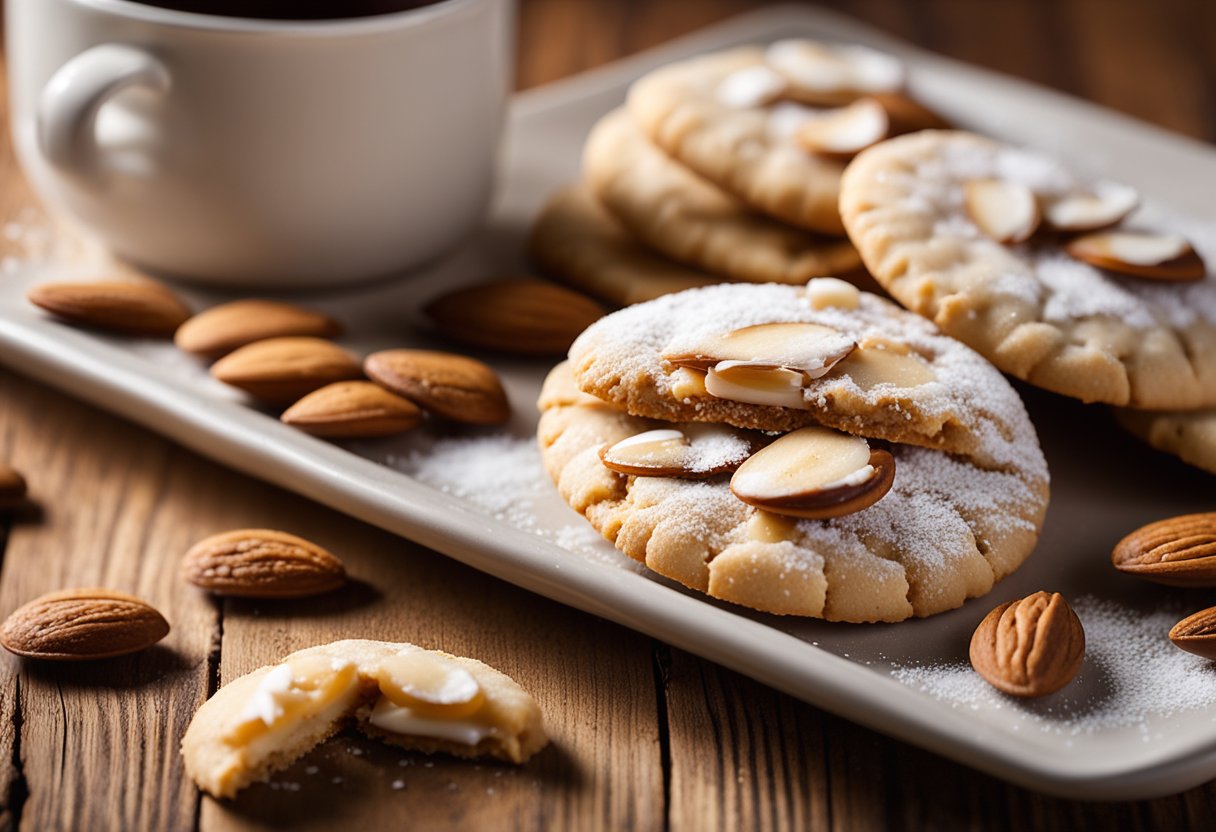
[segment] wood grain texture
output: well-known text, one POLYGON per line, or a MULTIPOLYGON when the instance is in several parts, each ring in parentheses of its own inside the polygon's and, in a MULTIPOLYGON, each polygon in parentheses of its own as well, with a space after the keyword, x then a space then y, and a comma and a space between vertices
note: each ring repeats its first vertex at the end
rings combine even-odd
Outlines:
MULTIPOLYGON (((0 580, 0 616, 49 588, 96 582, 141 594, 165 613, 175 629, 160 649, 91 667, 47 668, 0 657, 0 829, 205 829, 320 828, 709 829, 1154 829, 1207 828, 1216 808, 1216 786, 1210 784, 1171 798, 1124 804, 1071 803, 1028 792, 833 717, 722 668, 507 586, 415 546, 202 460, 148 433, 4 370, 0 372, 0 457, 25 472, 45 516, 22 516, 9 532, 0 580), (482 658, 516 677, 541 700, 555 744, 525 768, 463 763, 388 750, 354 735, 336 738, 283 774, 228 804, 199 799, 177 761, 177 744, 190 714, 219 678, 231 679, 300 646, 344 636, 408 640, 482 658), (332 597, 287 603, 212 602, 176 577, 177 559, 191 542, 214 531, 250 525, 279 526, 311 538, 342 556, 358 582, 332 597)), ((936 51, 1062 89, 1200 138, 1216 139, 1216 3, 1180 0, 1001 0, 836 0, 826 4, 936 51)), ((525 88, 593 67, 762 4, 735 0, 521 0, 518 84, 525 88)), ((0 142, 0 223, 35 209, 5 141, 0 142)))

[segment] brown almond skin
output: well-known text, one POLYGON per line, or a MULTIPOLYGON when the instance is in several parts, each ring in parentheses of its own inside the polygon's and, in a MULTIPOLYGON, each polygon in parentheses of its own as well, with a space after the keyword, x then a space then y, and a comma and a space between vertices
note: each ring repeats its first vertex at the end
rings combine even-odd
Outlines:
POLYGON ((24 477, 17 471, 5 463, 0 463, 0 509, 14 508, 24 502, 27 492, 27 486, 24 477))
POLYGON ((500 380, 492 368, 472 358, 444 352, 399 349, 378 352, 368 356, 364 363, 364 370, 371 379, 388 390, 412 401, 423 409, 452 420, 472 424, 500 424, 510 419, 510 406, 500 380))
POLYGON ((1183 650, 1211 660, 1216 660, 1216 606, 1196 613, 1177 623, 1168 634, 1173 644, 1183 650))
POLYGON ((1121 540, 1112 550, 1112 563, 1119 571, 1166 585, 1197 588, 1216 587, 1216 512, 1182 515, 1150 523, 1134 531, 1121 540))
POLYGON ((277 301, 254 299, 244 299, 214 306, 193 316, 177 329, 173 340, 180 349, 208 359, 218 358, 248 344, 274 337, 301 336, 332 338, 340 335, 343 329, 339 323, 324 313, 277 301))
POLYGON ((168 288, 152 282, 114 281, 93 282, 60 282, 40 284, 27 291, 27 300, 63 320, 76 325, 135 335, 169 337, 191 314, 190 309, 168 288))
POLYGON ((1207 273, 1206 265, 1201 256, 1191 247, 1174 259, 1151 265, 1145 265, 1127 262, 1116 258, 1098 255, 1085 249, 1081 243, 1081 237, 1064 245, 1065 252, 1076 259, 1102 269, 1150 280, 1165 282, 1191 282, 1203 280, 1207 273))
POLYGON ((771 513, 807 519, 829 519, 843 516, 860 511, 874 504, 889 492, 895 476, 895 459, 889 451, 872 448, 869 463, 879 472, 865 483, 776 500, 758 500, 734 491, 732 486, 732 493, 743 502, 771 513))
POLYGON ((272 599, 305 597, 333 591, 346 583, 346 571, 341 561, 328 551, 302 538, 285 532, 265 529, 239 529, 211 536, 194 544, 183 558, 182 571, 188 581, 214 594, 229 596, 272 599))
POLYGON ((394 435, 416 427, 423 419, 423 413, 415 404, 386 390, 378 385, 368 381, 350 381, 331 384, 307 395, 282 414, 281 421, 316 436, 331 438, 358 438, 394 435))
POLYGON ((12 653, 29 658, 59 661, 79 661, 114 657, 146 649, 162 639, 170 630, 169 624, 159 612, 142 600, 126 594, 102 588, 87 588, 59 591, 42 596, 15 610, 0 628, 0 644, 12 653))
POLYGON ((974 633, 970 645, 970 661, 977 673, 998 690, 1017 697, 1032 698, 1057 692, 1071 681, 1081 666, 1085 651, 1085 638, 1082 624, 1060 594, 1040 591, 1021 599, 998 606, 983 619, 974 633))
POLYGON ((606 309, 595 300, 556 284, 535 279, 496 281, 456 290, 441 296, 424 306, 424 312, 442 334, 467 345, 522 355, 564 355, 577 336, 588 326, 606 314, 606 309))
POLYGON ((293 403, 309 393, 335 382, 356 379, 362 375, 358 359, 348 351, 325 339, 293 336, 263 340, 241 347, 218 361, 211 368, 211 373, 216 379, 241 389, 267 404, 283 405, 293 403))

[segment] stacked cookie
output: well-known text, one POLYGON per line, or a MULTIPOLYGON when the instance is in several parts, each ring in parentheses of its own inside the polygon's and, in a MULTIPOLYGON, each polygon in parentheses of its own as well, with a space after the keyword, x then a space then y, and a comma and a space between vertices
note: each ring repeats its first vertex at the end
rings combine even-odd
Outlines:
POLYGON ((1152 444, 1216 474, 1216 285, 1199 250, 1216 248, 1216 233, 1117 183, 1087 179, 1051 157, 962 132, 928 131, 887 141, 860 154, 848 168, 842 182, 841 209, 846 228, 873 276, 898 302, 934 321, 943 331, 970 345, 1006 373, 1062 395, 1119 407, 1119 421, 1152 444))
POLYGON ((938 117, 902 93, 905 72, 897 60, 869 49, 790 39, 765 47, 743 47, 662 67, 634 84, 625 107, 606 115, 591 131, 585 148, 583 181, 558 193, 540 216, 533 235, 533 254, 544 269, 558 278, 620 306, 683 289, 722 281, 800 284, 815 276, 864 276, 859 255, 845 237, 838 206, 841 176, 848 159, 858 151, 894 134, 943 125, 938 117))
POLYGON ((1036 436, 1020 400, 1001 374, 979 355, 917 316, 839 280, 821 277, 804 286, 726 285, 687 290, 615 312, 590 327, 572 346, 569 360, 552 371, 541 394, 539 436, 544 463, 563 497, 620 550, 668 578, 717 598, 768 612, 849 621, 895 621, 951 609, 980 594, 1018 566, 1035 546, 1047 503, 1048 475, 1036 436))

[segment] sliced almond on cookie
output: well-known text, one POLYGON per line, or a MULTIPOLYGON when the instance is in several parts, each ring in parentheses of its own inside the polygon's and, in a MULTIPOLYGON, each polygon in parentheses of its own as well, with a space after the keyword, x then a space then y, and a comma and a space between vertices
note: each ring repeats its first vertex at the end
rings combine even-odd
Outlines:
POLYGON ((720 335, 710 337, 689 352, 664 357, 677 366, 706 371, 724 361, 785 368, 797 371, 812 379, 822 376, 855 348, 855 341, 832 327, 809 323, 790 322, 762 324, 745 327, 720 335))
POLYGON ((757 362, 724 361, 711 368, 705 378, 706 391, 716 398, 745 403, 794 409, 809 409, 803 394, 806 377, 803 373, 783 367, 757 362))
POLYGON ((796 139, 803 148, 818 155, 836 159, 848 159, 889 136, 891 127, 886 110, 874 99, 862 98, 842 108, 829 111, 806 122, 797 132, 796 139))
POLYGON ((936 375, 929 363, 911 351, 906 345, 881 339, 870 338, 865 340, 843 361, 834 368, 832 376, 847 376, 862 389, 867 391, 880 385, 887 384, 902 388, 913 388, 935 381, 936 375))
POLYGON ((358 378, 361 374, 359 360, 346 350, 324 339, 309 337, 280 337, 255 342, 236 350, 212 365, 211 373, 217 380, 244 390, 255 398, 271 404, 287 404, 331 383, 358 378))
POLYGON ((1177 235, 1130 231, 1109 231, 1088 234, 1070 241, 1065 247, 1068 255, 1097 267, 1129 275, 1163 281, 1180 282, 1203 280, 1207 270, 1202 259, 1185 238, 1177 235))
POLYGON ((789 96, 805 103, 823 105, 846 103, 864 94, 898 90, 905 82, 905 71, 901 61, 891 56, 863 46, 821 43, 803 39, 789 39, 773 42, 765 52, 767 64, 790 80, 789 96))
POLYGON ((282 414, 281 421, 315 436, 335 438, 376 437, 393 435, 410 429, 420 424, 423 418, 422 411, 413 403, 388 391, 376 384, 366 381, 348 381, 330 384, 307 395, 298 401, 282 414))
POLYGON ((865 439, 823 427, 807 427, 785 435, 752 456, 737 470, 731 480, 731 491, 744 503, 778 514, 811 519, 828 519, 860 511, 881 499, 889 490, 893 482, 895 470, 894 458, 888 451, 871 449, 865 439))
POLYGON ((135 335, 169 336, 191 315, 189 308, 168 287, 149 281, 62 282, 39 284, 28 290, 27 300, 71 324, 135 335))
POLYGON ((821 310, 827 308, 856 309, 860 305, 861 295, 860 291, 855 285, 835 277, 817 277, 808 281, 806 288, 806 295, 810 307, 815 310, 821 310))
POLYGON ((1134 188, 1111 182, 1104 182, 1095 187, 1093 193, 1077 193, 1064 195, 1046 200, 1042 210, 1044 224, 1055 230, 1069 232, 1090 232, 1113 226, 1128 216, 1139 205, 1139 194, 1134 188))
POLYGON ((735 71, 721 81, 716 90, 717 100, 722 104, 733 109, 748 109, 765 106, 778 100, 785 92, 789 83, 785 77, 764 65, 754 65, 735 71))
POLYGON ((1034 193, 1026 185, 999 179, 972 180, 966 184, 964 191, 964 204, 969 217, 985 235, 1003 244, 1020 243, 1030 238, 1039 225, 1040 214, 1034 193))
POLYGON ((605 467, 617 472, 631 475, 701 479, 736 470, 755 450, 756 444, 743 432, 724 425, 712 424, 694 424, 675 429, 660 429, 643 432, 602 448, 598 454, 605 467))

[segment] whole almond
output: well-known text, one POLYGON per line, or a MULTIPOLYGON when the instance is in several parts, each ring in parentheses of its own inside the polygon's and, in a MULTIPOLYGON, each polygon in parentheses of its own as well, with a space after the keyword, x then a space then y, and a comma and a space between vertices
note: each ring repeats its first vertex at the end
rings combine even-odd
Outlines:
POLYGON ((1147 524, 1123 538, 1112 551, 1112 563, 1120 571, 1166 585, 1186 587, 1216 587, 1216 513, 1198 513, 1173 517, 1147 524))
POLYGON ((161 640, 170 630, 169 624, 157 610, 136 597, 102 588, 62 590, 42 596, 15 610, 0 628, 0 644, 17 655, 40 659, 67 661, 107 658, 143 650, 161 640))
POLYGON ((426 410, 452 420, 474 424, 499 424, 510 418, 510 407, 500 380, 494 370, 480 361, 451 353, 399 349, 378 352, 368 356, 364 363, 364 370, 370 378, 390 391, 407 398, 426 410))
POLYGON ((280 418, 283 422, 313 435, 333 438, 374 437, 391 435, 411 429, 422 421, 422 411, 413 403, 388 391, 376 384, 365 381, 350 381, 331 384, 309 394, 290 407, 280 418))
POLYGON ((517 354, 534 355, 564 355, 574 340, 586 327, 606 314, 606 309, 596 301, 562 286, 536 279, 517 279, 496 281, 456 290, 431 301, 423 310, 443 334, 468 345, 517 354))
POLYGON ((977 627, 970 644, 970 660, 977 673, 997 689, 1014 696, 1037 697, 1056 692, 1069 683, 1080 668, 1085 652, 1085 638, 1082 624, 1060 594, 1039 591, 1022 599, 1009 602, 992 610, 977 627))
POLYGON ((1169 632, 1170 641, 1181 649, 1209 659, 1216 660, 1216 606, 1196 613, 1177 623, 1169 632))
POLYGON ((184 556, 181 570, 188 581, 214 594, 258 598, 288 598, 309 596, 331 591, 343 585, 346 579, 345 568, 339 559, 326 550, 302 538, 285 532, 263 529, 240 529, 211 536, 195 544, 184 556))
POLYGON ((256 342, 240 348, 221 359, 211 367, 211 373, 216 379, 244 390, 259 400, 272 404, 289 404, 309 393, 334 382, 358 378, 362 375, 358 360, 354 355, 329 341, 312 337, 279 337, 256 342))
POLYGON ((6 464, 0 462, 0 509, 15 507, 24 501, 27 491, 26 481, 20 473, 6 464))
POLYGON ((244 299, 214 306, 193 316, 177 329, 174 339, 180 349, 207 358, 217 358, 245 345, 270 338, 288 336, 337 337, 343 329, 336 321, 323 313, 276 301, 255 299, 244 299))
POLYGON ((97 282, 61 282, 36 285, 27 292, 27 300, 72 324, 138 335, 169 336, 191 315, 190 310, 173 292, 158 283, 126 281, 101 281, 97 282))

